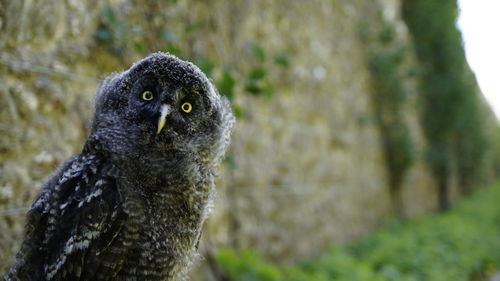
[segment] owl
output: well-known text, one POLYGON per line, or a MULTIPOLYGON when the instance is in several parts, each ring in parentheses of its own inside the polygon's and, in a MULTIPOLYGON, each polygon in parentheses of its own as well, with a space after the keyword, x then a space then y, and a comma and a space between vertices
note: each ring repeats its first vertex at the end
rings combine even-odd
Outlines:
POLYGON ((40 194, 28 212, 25 239, 13 265, 4 280, 138 280, 178 280, 183 278, 196 252, 203 222, 207 216, 215 184, 215 169, 221 162, 229 143, 235 120, 227 100, 219 95, 209 80, 195 65, 165 53, 155 53, 132 65, 130 69, 106 78, 99 88, 95 101, 95 112, 90 133, 80 153, 63 164, 50 180, 45 183, 40 194))

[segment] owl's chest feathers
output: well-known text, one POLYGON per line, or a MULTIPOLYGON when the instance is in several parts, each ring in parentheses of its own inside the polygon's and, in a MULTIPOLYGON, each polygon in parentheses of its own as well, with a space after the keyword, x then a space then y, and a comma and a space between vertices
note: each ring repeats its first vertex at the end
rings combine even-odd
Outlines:
POLYGON ((174 188, 170 186, 163 187, 129 186, 121 186, 124 212, 128 213, 128 221, 126 225, 127 232, 132 233, 137 247, 146 255, 155 255, 162 253, 174 256, 182 256, 193 247, 199 234, 208 203, 211 187, 205 183, 197 183, 185 182, 177 182, 174 188), (134 235, 138 232, 142 234, 140 236, 134 235))
POLYGON ((169 192, 145 192, 140 189, 128 190, 123 196, 123 209, 129 215, 123 230, 125 244, 128 248, 128 267, 132 268, 138 263, 144 272, 137 274, 150 274, 146 272, 155 272, 160 275, 168 274, 173 276, 181 272, 181 268, 185 267, 194 250, 200 233, 208 198, 205 194, 193 195, 191 189, 186 187, 184 192, 173 193, 169 192))
POLYGON ((123 203, 124 209, 129 215, 131 222, 136 222, 142 226, 147 225, 149 232, 164 236, 168 234, 183 233, 193 231, 197 231, 209 200, 209 187, 186 186, 174 191, 167 188, 163 190, 145 190, 142 188, 131 190, 130 189, 123 192, 123 203))
POLYGON ((194 251, 206 215, 213 186, 213 174, 209 171, 204 172, 200 169, 181 175, 150 179, 131 170, 123 170, 107 162, 106 158, 83 156, 81 161, 85 162, 88 168, 81 168, 86 172, 77 172, 84 175, 84 179, 94 178, 94 190, 89 192, 78 204, 84 208, 88 202, 93 202, 98 197, 107 196, 111 190, 116 190, 120 208, 126 214, 123 226, 110 247, 110 251, 124 251, 126 263, 123 267, 131 270, 130 274, 139 274, 146 275, 150 272, 155 272, 163 276, 167 272, 176 272, 178 268, 183 268, 194 251), (138 264, 142 267, 143 273, 134 273, 138 264), (96 179, 96 171, 104 172, 104 177, 100 176, 96 179), (110 188, 109 183, 113 183, 114 188, 110 188))

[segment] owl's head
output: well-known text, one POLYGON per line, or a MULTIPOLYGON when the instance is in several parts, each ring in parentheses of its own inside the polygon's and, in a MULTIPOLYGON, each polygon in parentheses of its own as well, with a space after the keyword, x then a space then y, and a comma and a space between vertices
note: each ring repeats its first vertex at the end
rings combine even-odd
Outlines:
POLYGON ((94 147, 109 153, 114 160, 132 160, 147 163, 153 163, 165 161, 194 161, 206 165, 215 165, 221 160, 229 143, 230 134, 234 124, 234 118, 227 100, 219 95, 215 88, 199 68, 172 55, 161 53, 155 53, 132 65, 130 69, 107 78, 102 84, 97 95, 94 121, 89 142, 95 143, 94 147))

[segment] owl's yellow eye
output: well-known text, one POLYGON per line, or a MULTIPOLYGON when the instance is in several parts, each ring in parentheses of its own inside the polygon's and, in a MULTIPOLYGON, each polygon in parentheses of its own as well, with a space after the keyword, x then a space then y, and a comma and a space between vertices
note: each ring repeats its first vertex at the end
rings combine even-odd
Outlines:
POLYGON ((187 102, 185 102, 181 105, 181 109, 186 113, 190 113, 192 111, 192 107, 191 103, 187 102))
POLYGON ((150 91, 144 91, 142 94, 142 99, 146 101, 148 101, 152 100, 154 96, 152 92, 150 91))

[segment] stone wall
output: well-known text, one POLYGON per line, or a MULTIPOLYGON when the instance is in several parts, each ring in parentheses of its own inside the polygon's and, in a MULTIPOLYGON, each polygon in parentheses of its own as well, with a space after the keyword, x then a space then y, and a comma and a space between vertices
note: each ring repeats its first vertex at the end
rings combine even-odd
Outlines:
MULTIPOLYGON (((371 98, 373 91, 371 76, 366 61, 367 47, 360 37, 362 23, 374 26, 367 31, 375 33, 382 19, 395 25, 403 43, 408 40, 405 27, 398 15, 398 4, 384 6, 363 1, 310 1, 306 4, 300 1, 284 4, 258 2, 246 7, 247 13, 253 16, 240 21, 235 43, 257 37, 269 49, 287 48, 293 50, 293 63, 290 71, 283 76, 276 75, 275 80, 278 88, 272 99, 263 99, 245 95, 237 95, 235 103, 243 107, 249 115, 240 119, 231 152, 236 168, 226 172, 215 214, 209 224, 211 240, 216 244, 255 248, 278 260, 308 256, 322 250, 333 242, 347 242, 366 233, 379 225, 393 213, 388 188, 387 170, 381 145, 379 128, 374 119, 371 98), (286 4, 286 17, 282 14, 286 4)), ((417 157, 416 162, 405 177, 402 185, 405 216, 416 216, 436 209, 435 184, 422 157, 417 157)), ((416 90, 414 81, 408 80, 406 86, 411 94, 406 116, 417 150, 423 151, 424 145, 416 108, 416 90)), ((409 56, 408 65, 413 62, 409 56)))
MULTIPOLYGON (((279 261, 293 260, 313 255, 333 243, 344 243, 368 233, 394 214, 388 184, 388 173, 381 145, 380 129, 375 121, 372 102, 373 83, 366 57, 371 46, 361 39, 362 32, 377 33, 384 21, 394 26, 400 43, 411 49, 405 63, 409 68, 415 63, 408 34, 399 14, 399 1, 329 0, 293 1, 193 1, 181 0, 168 2, 111 0, 106 7, 101 1, 1 1, 0 37, 0 230, 0 272, 9 265, 21 239, 24 214, 43 182, 60 163, 80 150, 88 130, 92 108, 92 98, 99 81, 108 73, 128 68, 132 62, 149 52, 165 49, 163 41, 155 37, 165 35, 161 28, 168 27, 170 40, 188 57, 200 54, 218 63, 213 75, 215 80, 221 77, 224 66, 231 66, 236 80, 233 103, 241 112, 229 159, 221 169, 218 187, 219 193, 212 216, 206 226, 202 251, 209 259, 218 247, 254 248, 279 261), (245 94, 244 77, 257 64, 263 64, 268 71, 267 81, 273 85, 271 97, 245 94), (118 26, 112 42, 107 45, 95 38, 107 20, 118 26), (282 52, 290 53, 289 66, 280 68, 272 63, 272 56, 282 52), (257 44, 268 54, 264 61, 255 58, 249 47, 257 44), (204 23, 193 31, 185 32, 187 23, 192 26, 204 23)), ((410 77, 404 83, 409 95, 404 121, 410 129, 418 157, 402 181, 403 216, 413 217, 436 210, 436 185, 420 153, 425 146, 418 118, 415 81, 410 77)), ((208 269, 202 265, 199 280, 209 279, 208 269)))

